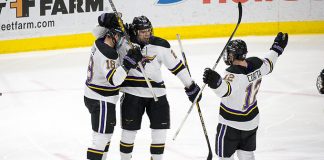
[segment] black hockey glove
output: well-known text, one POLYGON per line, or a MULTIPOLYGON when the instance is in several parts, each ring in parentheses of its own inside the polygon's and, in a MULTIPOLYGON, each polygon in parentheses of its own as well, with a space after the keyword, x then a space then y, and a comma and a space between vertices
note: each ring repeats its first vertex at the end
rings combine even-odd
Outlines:
POLYGON ((115 14, 111 12, 112 13, 105 13, 101 14, 98 18, 98 22, 100 26, 108 28, 115 28, 119 27, 118 19, 117 18, 115 14))
POLYGON ((137 67, 138 64, 137 63, 142 60, 143 56, 142 57, 141 51, 139 47, 135 47, 134 49, 129 49, 128 52, 124 58, 123 62, 123 66, 124 66, 126 70, 129 70, 133 68, 133 69, 137 67))
MULTIPOLYGON (((193 102, 200 91, 200 87, 194 82, 189 86, 191 87, 187 88, 185 86, 185 91, 190 101, 193 102)), ((199 99, 198 97, 197 102, 199 102, 201 100, 202 96, 202 94, 200 94, 199 99)))
POLYGON ((276 37, 272 46, 270 49, 271 50, 273 50, 278 53, 278 56, 280 56, 284 50, 288 42, 288 33, 285 33, 279 32, 276 37))
POLYGON ((134 31, 134 26, 131 24, 126 23, 125 25, 125 29, 127 33, 129 36, 131 42, 133 43, 137 43, 136 38, 137 40, 135 30, 134 31))
POLYGON ((222 79, 220 75, 215 71, 211 70, 213 69, 207 68, 206 68, 204 72, 203 78, 203 82, 207 84, 210 88, 214 89, 218 88, 221 84, 222 83, 222 79))
POLYGON ((318 90, 321 94, 324 94, 324 69, 323 69, 317 79, 317 83, 316 83, 318 90))

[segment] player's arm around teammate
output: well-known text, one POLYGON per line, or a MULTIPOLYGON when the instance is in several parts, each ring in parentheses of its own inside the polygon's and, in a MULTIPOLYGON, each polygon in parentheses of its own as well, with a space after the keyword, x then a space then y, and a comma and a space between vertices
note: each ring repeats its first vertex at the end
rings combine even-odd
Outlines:
MULTIPOLYGON (((114 131, 114 127, 116 123, 116 119, 115 106, 119 96, 119 86, 124 80, 130 69, 137 67, 137 63, 142 59, 141 51, 137 48, 128 51, 121 64, 119 60, 120 58, 116 50, 123 38, 123 34, 119 26, 114 24, 107 27, 100 37, 96 39, 92 47, 89 60, 86 84, 85 88, 84 99, 85 106, 87 107, 91 116, 91 121, 93 133, 92 136, 92 142, 87 151, 87 159, 92 160, 105 160, 109 147, 111 138, 114 131)), ((113 20, 116 22, 117 19, 113 20)))

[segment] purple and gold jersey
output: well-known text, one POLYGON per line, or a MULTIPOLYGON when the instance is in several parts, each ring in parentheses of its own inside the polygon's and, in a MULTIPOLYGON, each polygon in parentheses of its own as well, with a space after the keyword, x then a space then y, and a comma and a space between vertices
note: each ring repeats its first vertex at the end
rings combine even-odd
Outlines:
MULTIPOLYGON (((169 70, 181 80, 185 87, 189 87, 193 81, 189 73, 182 62, 175 54, 172 50, 170 45, 167 41, 163 39, 158 37, 152 36, 150 39, 150 43, 142 48, 142 54, 144 57, 142 64, 144 68, 146 74, 149 79, 157 98, 166 94, 165 87, 161 71, 162 64, 166 66, 169 70)), ((128 74, 125 80, 120 87, 122 92, 128 93, 136 96, 152 98, 153 97, 149 88, 148 87, 141 71, 137 68, 138 69, 131 69, 128 74)), ((130 47, 128 43, 125 40, 120 47, 118 47, 117 51, 119 55, 119 64, 122 64, 123 58, 127 53, 130 47)), ((93 35, 97 38, 103 37, 107 29, 103 28, 105 27, 96 26, 93 31, 93 35)))
POLYGON ((87 77, 85 89, 85 96, 92 99, 100 100, 108 102, 115 104, 118 100, 120 87, 119 86, 124 80, 127 74, 125 70, 120 66, 120 59, 118 54, 115 49, 111 47, 104 43, 104 38, 98 38, 95 42, 91 50, 87 74, 87 77))
MULTIPOLYGON (((166 92, 161 70, 162 63, 166 67, 175 75, 180 79, 184 86, 189 87, 193 81, 189 74, 189 73, 182 62, 175 54, 172 50, 169 43, 165 40, 161 38, 152 36, 150 42, 150 43, 142 48, 142 54, 144 58, 142 61, 142 64, 145 70, 145 72, 150 81, 157 98, 166 94, 166 92)), ((121 86, 121 91, 127 93, 137 96, 142 97, 152 98, 153 97, 140 70, 138 69, 131 69, 128 74, 125 80, 121 86)))
POLYGON ((237 129, 244 130, 253 130, 258 126, 259 122, 259 113, 257 101, 256 97, 261 83, 262 81, 262 77, 272 72, 275 63, 278 57, 277 53, 271 50, 266 56, 262 59, 255 57, 251 57, 246 59, 248 66, 247 68, 237 65, 232 65, 226 69, 222 83, 217 89, 214 89, 214 92, 220 97, 222 97, 220 106, 219 119, 219 123, 227 125, 237 129))

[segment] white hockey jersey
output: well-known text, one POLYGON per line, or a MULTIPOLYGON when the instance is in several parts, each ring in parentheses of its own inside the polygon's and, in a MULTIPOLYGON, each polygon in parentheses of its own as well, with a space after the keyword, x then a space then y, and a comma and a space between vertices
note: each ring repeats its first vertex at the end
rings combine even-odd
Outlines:
MULTIPOLYGON (((147 45, 142 48, 142 53, 145 58, 142 62, 146 74, 149 79, 157 98, 166 94, 165 87, 161 72, 161 67, 163 63, 173 74, 175 74, 181 81, 185 87, 189 87, 193 81, 189 73, 182 62, 175 54, 171 49, 170 45, 167 41, 163 39, 158 37, 152 36, 150 40, 150 44, 147 45)), ((124 82, 121 86, 121 91, 127 93, 141 97, 153 98, 152 94, 139 68, 137 69, 131 69, 128 74, 124 82)), ((123 58, 127 53, 130 48, 128 42, 124 41, 120 47, 118 47, 117 51, 119 55, 119 64, 122 64, 123 58)), ((93 34, 96 38, 100 38, 104 36, 107 29, 100 26, 96 26, 93 30, 93 34)), ((117 75, 113 77, 118 77, 117 75)))
POLYGON ((217 89, 213 89, 216 94, 220 97, 222 97, 220 106, 219 117, 219 123, 227 125, 237 129, 244 130, 253 130, 258 126, 259 122, 259 112, 256 98, 263 76, 271 73, 276 62, 278 57, 277 53, 271 50, 265 57, 266 58, 262 59, 256 57, 252 57, 245 59, 248 63, 248 67, 246 68, 242 66, 234 65, 231 66, 226 69, 222 83, 217 89))
MULTIPOLYGON (((189 87, 193 81, 183 63, 175 54, 171 49, 170 44, 165 40, 161 38, 152 36, 150 42, 150 43, 142 48, 142 54, 144 58, 142 62, 145 72, 151 83, 154 91, 157 97, 164 96, 166 92, 161 70, 162 63, 175 75, 181 80, 185 87, 189 87)), ((128 74, 125 80, 121 86, 121 91, 127 93, 137 96, 142 97, 152 98, 153 97, 140 69, 131 69, 128 74)), ((125 51, 121 51, 117 53, 121 53, 127 53, 125 51)), ((120 56, 123 57, 123 55, 120 56)))
POLYGON ((84 95, 89 98, 109 102, 114 104, 118 101, 120 88, 119 86, 124 80, 127 74, 125 70, 120 66, 120 59, 115 49, 111 47, 104 43, 104 38, 98 38, 95 42, 92 48, 88 67, 86 84, 85 91, 84 95))

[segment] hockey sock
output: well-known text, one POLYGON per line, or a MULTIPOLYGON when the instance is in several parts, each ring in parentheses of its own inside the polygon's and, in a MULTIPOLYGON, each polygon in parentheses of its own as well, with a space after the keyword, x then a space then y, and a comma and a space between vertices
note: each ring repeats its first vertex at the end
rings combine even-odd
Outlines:
POLYGON ((109 150, 110 142, 108 142, 105 148, 104 153, 102 159, 102 160, 106 160, 107 154, 109 150))
POLYGON ((165 129, 152 129, 151 135, 152 137, 152 141, 150 149, 151 154, 152 158, 150 159, 155 160, 162 160, 164 151, 166 138, 167 130, 165 129))
POLYGON ((120 144, 120 150, 121 160, 130 160, 132 156, 133 146, 134 148, 134 142, 136 135, 137 131, 124 130, 123 128, 120 144))
POLYGON ((110 140, 112 136, 112 134, 103 134, 95 132, 93 132, 92 137, 92 143, 91 147, 88 148, 87 153, 87 159, 92 160, 104 160, 102 159, 105 152, 108 152, 107 144, 109 147, 110 140))
POLYGON ((237 150, 237 155, 239 160, 255 160, 254 153, 253 151, 249 151, 237 150))
POLYGON ((218 158, 221 160, 235 160, 234 157, 234 156, 233 154, 230 158, 226 158, 222 157, 218 158))

